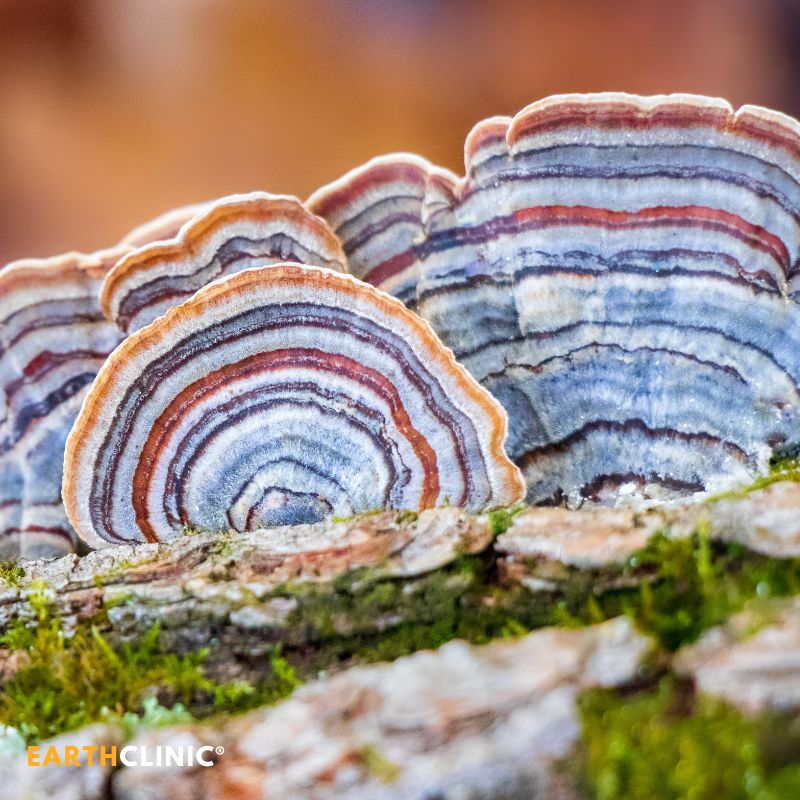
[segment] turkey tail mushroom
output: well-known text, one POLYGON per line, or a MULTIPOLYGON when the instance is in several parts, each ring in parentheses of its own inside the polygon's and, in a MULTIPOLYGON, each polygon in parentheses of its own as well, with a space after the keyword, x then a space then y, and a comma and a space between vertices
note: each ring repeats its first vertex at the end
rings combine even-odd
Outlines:
POLYGON ((752 479, 775 451, 792 452, 800 441, 800 308, 800 124, 784 115, 749 105, 734 112, 725 101, 686 95, 645 98, 621 94, 555 96, 530 105, 513 118, 495 117, 477 125, 466 140, 466 177, 444 187, 440 171, 415 156, 389 156, 360 168, 309 198, 308 208, 327 217, 341 238, 354 273, 397 296, 424 317, 465 366, 506 408, 510 417, 509 452, 525 473, 530 502, 613 500, 624 490, 651 497, 675 497, 752 479))
POLYGON ((88 255, 72 253, 47 259, 16 261, 0 270, 0 433, 0 560, 15 557, 35 558, 61 555, 72 550, 76 536, 67 519, 60 495, 65 441, 87 389, 104 360, 122 338, 116 328, 104 319, 97 299, 102 279, 124 250, 117 248, 88 255))
POLYGON ((449 502, 470 509, 513 503, 525 493, 521 474, 503 453, 507 419, 502 407, 457 363, 426 322, 407 310, 400 302, 349 275, 290 263, 245 270, 215 281, 124 341, 107 361, 93 385, 67 442, 64 493, 69 518, 81 537, 94 547, 114 542, 169 539, 184 527, 243 530, 313 521, 381 508, 422 509, 449 502))
POLYGON ((0 268, 0 469, 0 559, 54 557, 72 550, 77 539, 67 518, 61 497, 65 442, 88 388, 106 357, 123 338, 116 326, 105 320, 99 300, 102 283, 113 266, 136 245, 173 233, 208 203, 174 210, 135 229, 118 246, 89 254, 72 252, 50 258, 18 260, 0 268))
POLYGON ((379 157, 352 171, 338 181, 320 190, 310 197, 305 206, 329 221, 341 240, 351 273, 402 300, 408 307, 413 308, 416 301, 416 286, 420 264, 413 245, 425 238, 427 230, 433 227, 437 211, 447 212, 454 202, 459 179, 448 171, 434 166, 424 159, 410 154, 379 157))
MULTIPOLYGON (((246 195, 234 195, 204 206, 183 225, 175 236, 167 241, 158 241, 129 253, 110 272, 103 287, 101 298, 104 313, 126 333, 131 333, 159 317, 169 308, 182 302, 212 280, 254 266, 289 261, 347 272, 346 261, 339 240, 324 220, 310 213, 296 198, 256 192, 246 195)), ((156 222, 140 230, 151 237, 158 226, 161 231, 175 220, 164 217, 165 223, 159 227, 156 222)), ((179 209, 174 216, 179 220, 186 211, 179 209)))

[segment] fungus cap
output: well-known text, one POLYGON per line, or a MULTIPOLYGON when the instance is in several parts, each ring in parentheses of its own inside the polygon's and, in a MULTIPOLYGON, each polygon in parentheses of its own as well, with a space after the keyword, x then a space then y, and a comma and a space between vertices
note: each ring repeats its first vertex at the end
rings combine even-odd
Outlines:
POLYGON ((450 182, 424 160, 400 154, 367 164, 311 196, 308 207, 328 218, 342 240, 353 273, 399 297, 426 319, 472 374, 502 402, 510 415, 509 453, 524 470, 531 502, 559 502, 570 497, 613 501, 626 491, 653 497, 674 497, 750 479, 764 470, 773 452, 790 452, 799 445, 800 297, 800 125, 782 114, 750 105, 734 112, 725 101, 683 94, 648 98, 620 94, 554 96, 530 105, 513 118, 495 117, 478 124, 466 139, 466 177, 450 182))
POLYGON ((92 546, 135 540, 162 540, 178 535, 183 527, 248 530, 275 525, 315 521, 380 508, 423 509, 447 502, 470 509, 513 503, 524 493, 521 475, 502 450, 507 424, 503 409, 454 359, 425 322, 388 295, 352 277, 326 269, 284 264, 248 269, 217 280, 124 341, 105 364, 88 395, 66 446, 64 495, 69 517, 79 534, 92 546))
POLYGON ((86 392, 100 366, 121 338, 117 329, 103 318, 97 298, 102 279, 125 249, 120 247, 92 254, 69 253, 46 259, 31 259, 12 262, 0 270, 0 441, 0 558, 22 557, 33 558, 61 555, 72 550, 76 537, 67 519, 60 495, 65 441, 86 392))
MULTIPOLYGON (((254 266, 286 261, 347 271, 346 261, 338 239, 324 220, 312 214, 294 197, 254 192, 246 195, 234 195, 201 206, 170 240, 152 242, 125 255, 107 276, 101 296, 104 313, 126 333, 131 333, 152 321, 171 307, 182 302, 212 280, 254 266)), ((140 233, 152 237, 159 226, 157 221, 142 228, 140 233)), ((174 220, 167 220, 160 228, 162 232, 174 220)), ((181 219, 181 209, 174 216, 181 219)))

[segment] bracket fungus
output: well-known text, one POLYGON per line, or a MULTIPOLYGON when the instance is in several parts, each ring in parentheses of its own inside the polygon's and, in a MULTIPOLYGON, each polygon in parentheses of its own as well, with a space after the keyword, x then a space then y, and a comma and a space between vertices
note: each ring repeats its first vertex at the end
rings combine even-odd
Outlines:
MULTIPOLYGON (((254 266, 289 261, 347 272, 346 261, 339 240, 324 220, 310 213, 296 198, 256 192, 246 195, 234 195, 202 206, 168 241, 158 241, 130 252, 110 271, 102 290, 101 301, 105 315, 127 333, 131 333, 159 317, 169 308, 182 302, 212 280, 254 266)), ((135 234, 152 237, 157 227, 163 232, 182 218, 192 207, 165 216, 135 234)))
POLYGON ((248 269, 215 281, 125 340, 102 367, 68 439, 65 461, 64 496, 69 518, 82 538, 95 547, 122 541, 163 540, 179 535, 183 527, 244 530, 318 520, 381 508, 423 509, 447 502, 473 510, 516 502, 524 492, 523 478, 502 450, 508 424, 502 407, 459 365, 425 322, 388 295, 357 279, 323 268, 281 264, 248 269))
POLYGON ((622 493, 669 498, 712 489, 759 474, 777 449, 789 452, 800 443, 800 308, 800 124, 781 114, 749 105, 734 112, 725 101, 687 95, 644 98, 621 94, 556 96, 534 103, 512 118, 494 117, 477 125, 465 141, 466 176, 458 179, 412 155, 387 156, 366 164, 312 195, 307 207, 328 219, 343 242, 352 273, 397 296, 424 317, 465 366, 508 410, 510 421, 508 452, 524 471, 531 503, 613 501, 622 493))
POLYGON ((58 556, 72 549, 75 537, 61 501, 62 468, 65 442, 85 394, 100 366, 122 338, 117 329, 103 318, 98 301, 99 288, 107 271, 125 249, 116 248, 89 255, 71 253, 46 259, 33 259, 10 263, 0 270, 0 372, 2 413, 0 417, 0 558, 58 556))

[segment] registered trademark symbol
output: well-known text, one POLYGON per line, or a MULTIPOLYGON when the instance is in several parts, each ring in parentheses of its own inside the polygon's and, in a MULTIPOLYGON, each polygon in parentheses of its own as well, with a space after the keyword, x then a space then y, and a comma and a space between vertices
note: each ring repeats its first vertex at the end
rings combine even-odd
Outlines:
POLYGON ((218 746, 214 749, 217 755, 222 755, 224 752, 224 747, 222 746, 218 746))

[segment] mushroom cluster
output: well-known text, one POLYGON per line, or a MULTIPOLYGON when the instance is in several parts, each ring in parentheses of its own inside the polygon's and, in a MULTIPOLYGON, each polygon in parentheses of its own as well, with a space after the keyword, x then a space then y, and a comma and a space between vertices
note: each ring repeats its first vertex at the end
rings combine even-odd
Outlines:
POLYGON ((101 314, 98 297, 104 275, 126 250, 122 247, 89 255, 71 253, 48 259, 19 261, 6 265, 0 272, 0 378, 2 382, 0 428, 0 558, 64 551, 74 545, 74 533, 64 512, 60 494, 65 442, 88 388, 103 362, 123 337, 101 314))
POLYGON ((108 542, 169 539, 184 528, 250 530, 278 525, 308 523, 380 508, 423 509, 449 502, 473 510, 515 502, 524 490, 519 472, 505 455, 506 417, 498 403, 452 357, 425 322, 397 301, 364 282, 326 269, 283 264, 247 269, 211 284, 126 340, 106 361, 69 437, 65 465, 64 498, 70 519, 85 540, 96 547, 108 542))
POLYGON ((527 500, 539 504, 612 503, 631 493, 651 501, 686 497, 752 478, 765 470, 771 456, 800 448, 800 268, 800 124, 778 113, 695 96, 640 97, 604 94, 554 97, 532 104, 513 118, 495 117, 479 123, 466 140, 464 178, 406 153, 377 158, 316 192, 306 201, 258 192, 177 209, 133 231, 112 251, 7 265, 0 272, 0 307, 4 406, 0 482, 0 556, 50 554, 74 545, 76 535, 95 548, 116 542, 168 540, 187 528, 253 530, 387 508, 418 510, 446 503, 474 510, 527 500))
POLYGON ((101 304, 107 318, 115 322, 124 333, 129 334, 150 323, 170 308, 191 297, 196 291, 215 279, 251 267, 281 262, 290 262, 327 267, 343 273, 347 268, 340 241, 323 219, 312 214, 295 198, 255 192, 248 195, 226 197, 216 203, 181 209, 133 234, 151 238, 159 224, 159 240, 134 250, 121 259, 109 273, 102 287, 101 304), (165 237, 174 222, 180 222, 184 213, 190 217, 171 239, 165 237))
POLYGON ((655 498, 689 494, 752 478, 764 469, 775 449, 791 450, 800 440, 800 315, 798 305, 800 229, 800 124, 778 113, 750 106, 735 112, 724 101, 685 95, 649 98, 604 94, 554 97, 532 104, 513 118, 495 117, 478 124, 465 141, 466 176, 458 179, 414 156, 379 157, 312 195, 308 207, 327 218, 342 240, 352 273, 397 296, 427 320, 464 365, 505 406, 510 418, 509 454, 525 473, 529 503, 556 503, 614 499, 622 489, 655 498))

